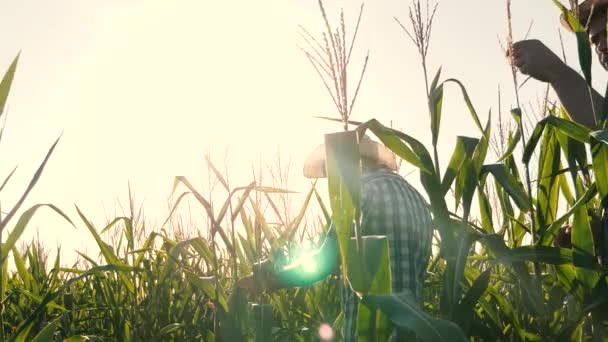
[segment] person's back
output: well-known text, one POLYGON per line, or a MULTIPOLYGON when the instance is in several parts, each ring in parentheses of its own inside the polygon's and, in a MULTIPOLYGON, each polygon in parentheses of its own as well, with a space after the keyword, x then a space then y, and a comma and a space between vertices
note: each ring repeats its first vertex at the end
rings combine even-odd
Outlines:
MULTIPOLYGON (((393 294, 407 297, 419 303, 422 299, 422 289, 427 266, 431 254, 432 236, 433 231, 431 215, 426 201, 403 177, 395 172, 398 168, 394 154, 385 147, 365 137, 360 144, 362 171, 360 182, 361 190, 361 236, 385 235, 389 242, 390 263, 392 284, 391 289, 393 294)), ((296 265, 285 266, 279 269, 267 260, 253 266, 257 271, 253 275, 240 279, 237 285, 248 289, 253 292, 283 288, 309 286, 325 278, 331 273, 337 271, 339 250, 335 229, 332 224, 320 248, 308 255, 316 262, 315 272, 305 272, 296 265)), ((342 287, 342 310, 345 318, 342 332, 345 342, 357 341, 356 327, 357 313, 357 297, 351 289, 342 287)), ((309 178, 325 178, 325 147, 321 145, 311 153, 304 166, 304 175, 309 178)), ((403 340, 397 334, 393 339, 403 340)))
MULTIPOLYGON (((432 224, 431 215, 425 200, 402 176, 385 168, 378 168, 365 171, 361 179, 361 189, 362 235, 385 235, 389 242, 392 288, 392 293, 410 296, 418 302, 422 301, 422 289, 427 266, 431 254, 432 236, 432 224)), ((343 309, 345 316, 345 323, 343 329, 344 341, 356 341, 357 297, 349 288, 342 295, 343 309)))

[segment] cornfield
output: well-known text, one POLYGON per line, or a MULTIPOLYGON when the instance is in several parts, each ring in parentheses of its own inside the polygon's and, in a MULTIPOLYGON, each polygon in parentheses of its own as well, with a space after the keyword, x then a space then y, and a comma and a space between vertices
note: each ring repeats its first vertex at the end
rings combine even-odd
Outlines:
MULTIPOLYGON (((329 203, 324 203, 322 191, 313 184, 296 213, 285 210, 290 192, 283 184, 267 186, 254 179, 250 184, 233 188, 208 158, 209 173, 226 193, 223 202, 213 201, 184 177, 176 177, 173 191, 179 194, 172 209, 176 211, 184 197, 194 198, 208 218, 207 231, 190 236, 166 229, 169 219, 159 227, 146 227, 131 205, 130 215, 118 217, 99 228, 77 207, 78 217, 72 218, 50 203, 36 205, 15 216, 38 181, 59 140, 54 143, 19 200, 0 220, 0 339, 10 341, 339 341, 344 316, 340 309, 339 288, 342 275, 350 275, 351 285, 361 297, 358 332, 360 341, 384 341, 395 327, 407 328, 423 341, 536 341, 547 340, 606 341, 608 337, 608 136, 606 112, 598 108, 598 132, 573 122, 562 106, 550 105, 528 133, 525 129, 523 108, 512 108, 513 130, 493 134, 491 116, 483 124, 463 82, 452 78, 442 79, 441 69, 428 82, 426 57, 434 9, 425 22, 419 1, 415 1, 411 15, 413 30, 398 22, 417 46, 422 58, 433 145, 430 150, 409 133, 393 129, 374 119, 359 123, 349 119, 362 80, 356 84, 355 97, 348 99, 346 73, 352 47, 348 48, 342 13, 340 29, 332 30, 320 0, 327 31, 322 41, 302 30, 311 50, 303 50, 322 78, 339 111, 344 139, 326 139, 329 203), (406 297, 391 295, 386 238, 354 236, 352 221, 356 219, 360 157, 356 143, 366 134, 372 134, 404 161, 417 169, 434 218, 436 252, 427 269, 422 308, 406 297), (306 243, 313 248, 321 243, 330 221, 334 223, 341 252, 340 270, 313 286, 261 293, 253 298, 234 285, 238 278, 253 273, 256 262, 282 254, 291 254, 306 243), (75 226, 89 231, 97 243, 100 255, 80 254, 80 260, 71 267, 62 267, 59 250, 54 261, 47 260, 45 247, 35 241, 20 249, 16 245, 33 215, 42 207, 53 211, 75 226), (461 93, 478 135, 457 137, 449 162, 441 173, 436 142, 440 134, 444 90, 450 87, 461 93), (506 141, 500 155, 491 156, 490 146, 499 133, 506 141), (307 219, 313 206, 320 208, 313 220, 307 219), (9 271, 9 259, 16 265, 9 271), (113 233, 112 245, 106 240, 113 233)), ((589 84, 591 79, 591 47, 585 34, 577 34, 581 68, 589 84)), ((4 110, 20 56, 16 57, 0 82, 0 116, 4 110)), ((554 1, 560 11, 576 22, 563 5, 554 1)), ((4 179, 0 192, 9 181, 15 170, 4 179)), ((366 73, 367 57, 360 78, 366 73)))

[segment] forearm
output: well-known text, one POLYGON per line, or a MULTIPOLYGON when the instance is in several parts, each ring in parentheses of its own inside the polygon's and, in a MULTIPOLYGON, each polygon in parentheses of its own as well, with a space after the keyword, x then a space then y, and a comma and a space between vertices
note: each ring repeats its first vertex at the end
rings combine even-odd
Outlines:
POLYGON ((551 86, 555 91, 560 101, 573 120, 578 123, 586 126, 592 129, 596 129, 597 125, 594 113, 599 117, 601 114, 604 100, 601 95, 591 88, 593 103, 590 98, 588 86, 584 78, 565 64, 563 67, 550 82, 551 86))

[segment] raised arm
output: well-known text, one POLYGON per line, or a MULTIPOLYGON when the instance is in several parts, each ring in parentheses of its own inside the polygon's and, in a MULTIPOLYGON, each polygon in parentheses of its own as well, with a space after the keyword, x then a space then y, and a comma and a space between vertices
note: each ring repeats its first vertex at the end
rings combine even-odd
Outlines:
POLYGON ((590 128, 597 129, 594 112, 600 114, 603 103, 603 99, 601 95, 592 89, 592 102, 585 79, 579 74, 567 65, 556 55, 539 40, 523 40, 513 44, 513 48, 511 57, 513 63, 522 73, 530 76, 540 81, 549 83, 555 91, 560 101, 573 120, 590 128))

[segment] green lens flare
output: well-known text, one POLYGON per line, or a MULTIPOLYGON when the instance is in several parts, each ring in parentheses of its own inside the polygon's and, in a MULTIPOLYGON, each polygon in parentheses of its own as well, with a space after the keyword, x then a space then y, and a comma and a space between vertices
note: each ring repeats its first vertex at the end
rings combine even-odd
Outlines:
POLYGON ((304 254, 301 261, 303 270, 304 272, 311 273, 315 272, 317 269, 317 262, 313 259, 311 254, 304 254))

